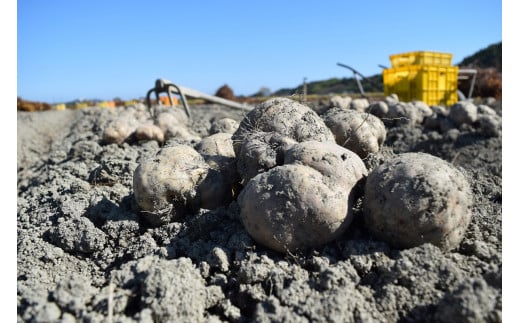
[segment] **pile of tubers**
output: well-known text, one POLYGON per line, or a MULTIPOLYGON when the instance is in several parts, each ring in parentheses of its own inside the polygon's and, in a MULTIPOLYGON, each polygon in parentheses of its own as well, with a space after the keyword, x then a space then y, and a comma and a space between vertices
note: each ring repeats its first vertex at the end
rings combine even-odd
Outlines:
MULTIPOLYGON (((431 243, 446 251, 456 248, 462 239, 471 219, 472 198, 471 190, 465 175, 451 164, 437 157, 422 153, 405 153, 384 161, 369 172, 364 162, 367 156, 378 153, 386 137, 385 124, 377 116, 335 103, 332 107, 320 115, 309 107, 287 98, 273 98, 258 105, 243 118, 238 127, 227 119, 213 129, 233 129, 227 132, 211 131, 211 135, 193 145, 179 144, 162 147, 155 157, 142 162, 135 170, 133 182, 134 195, 143 218, 155 226, 181 220, 200 209, 214 209, 227 206, 235 199, 240 209, 240 219, 246 230, 256 242, 273 250, 286 253, 318 247, 343 235, 353 220, 355 201, 363 196, 363 221, 373 236, 397 248, 409 248, 425 243, 431 243)), ((153 132, 154 126, 171 135, 181 122, 173 122, 165 114, 155 121, 146 136, 150 138, 160 137, 160 131, 153 132)), ((383 111, 386 105, 380 104, 374 111, 383 111)), ((189 136, 185 128, 180 135, 189 136)))

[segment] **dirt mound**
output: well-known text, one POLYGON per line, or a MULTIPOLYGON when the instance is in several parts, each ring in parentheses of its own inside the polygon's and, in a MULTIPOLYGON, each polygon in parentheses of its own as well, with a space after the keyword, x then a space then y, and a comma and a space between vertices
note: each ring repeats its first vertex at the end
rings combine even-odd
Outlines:
POLYGON ((216 91, 215 96, 223 98, 228 100, 232 100, 232 101, 236 99, 233 90, 226 84, 222 86, 216 91))

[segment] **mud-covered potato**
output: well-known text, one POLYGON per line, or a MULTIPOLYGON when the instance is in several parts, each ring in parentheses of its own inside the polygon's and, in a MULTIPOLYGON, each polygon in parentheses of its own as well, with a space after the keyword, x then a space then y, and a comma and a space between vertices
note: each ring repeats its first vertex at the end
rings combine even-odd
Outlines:
POLYGON ((377 101, 372 103, 371 103, 367 109, 366 112, 370 113, 381 119, 386 118, 386 116, 388 112, 388 104, 384 101, 377 101))
POLYGON ((238 129, 233 135, 233 143, 236 156, 239 157, 243 143, 247 142, 249 137, 254 134, 260 132, 275 132, 299 142, 310 140, 325 141, 334 141, 334 136, 317 113, 307 106, 287 98, 273 98, 262 103, 249 112, 241 121, 238 129))
POLYGON ((502 119, 499 115, 495 114, 496 115, 489 114, 485 114, 479 116, 478 122, 480 130, 487 136, 498 137, 501 135, 502 129, 502 119))
POLYGON ((423 153, 404 153, 389 160, 374 169, 367 177, 365 188, 364 211, 364 218, 367 228, 378 238, 398 248, 410 248, 426 243, 431 243, 444 250, 449 250, 457 247, 463 237, 471 219, 472 196, 470 187, 465 175, 451 164, 437 157, 423 153))
POLYGON ((200 183, 201 201, 201 207, 208 209, 213 209, 220 206, 226 205, 231 202, 233 198, 232 187, 240 181, 236 166, 236 161, 231 138, 232 135, 228 133, 217 133, 202 139, 194 148, 203 156, 210 168, 207 178, 200 183))
POLYGON ((399 99, 397 94, 394 93, 389 95, 384 98, 385 104, 386 102, 388 106, 393 105, 399 102, 399 99))
POLYGON ((347 193, 363 178, 367 176, 367 168, 359 156, 352 151, 338 145, 332 142, 327 142, 308 141, 296 144, 286 151, 284 158, 285 164, 301 164, 315 169, 325 176, 330 178, 343 186, 347 193))
POLYGON ((132 135, 139 125, 138 121, 132 113, 126 113, 111 121, 104 130, 103 135, 103 140, 107 143, 113 143, 120 144, 124 142, 132 135))
POLYGON ((386 117, 385 122, 390 125, 414 125, 423 121, 423 116, 412 103, 408 102, 397 102, 393 103, 388 103, 388 112, 386 117))
POLYGON ((240 218, 246 230, 258 243, 280 252, 292 252, 321 245, 339 237, 350 224, 348 196, 343 187, 329 177, 324 176, 318 171, 308 166, 288 164, 273 168, 264 173, 259 174, 250 180, 238 196, 238 202, 240 209, 240 218))
POLYGON ((496 111, 492 108, 486 105, 482 104, 481 104, 477 106, 477 112, 479 116, 484 115, 490 115, 495 116, 497 115, 496 111))
POLYGON ((410 103, 416 108, 416 109, 418 113, 417 120, 418 123, 423 123, 424 119, 424 118, 431 117, 434 113, 430 106, 424 102, 419 100, 415 100, 410 103))
POLYGON ((210 134, 222 133, 226 133, 233 134, 238 128, 239 124, 236 120, 229 118, 223 118, 216 120, 212 121, 209 131, 210 134))
POLYGON ((177 108, 168 106, 158 105, 157 105, 152 107, 153 113, 152 113, 156 120, 157 121, 165 116, 161 117, 160 116, 161 114, 166 113, 173 117, 176 121, 174 122, 179 123, 186 125, 190 123, 190 121, 187 115, 184 110, 177 108))
POLYGON ((293 144, 283 155, 285 165, 277 166, 255 176, 246 185, 239 195, 240 217, 247 231, 258 242, 279 252, 289 252, 315 247, 339 237, 353 220, 354 215, 352 206, 359 193, 359 184, 367 176, 367 170, 360 157, 353 152, 340 146, 333 142, 306 141, 293 144))
POLYGON ((378 152, 386 137, 386 130, 384 124, 381 120, 372 114, 359 112, 354 110, 347 110, 334 108, 329 110, 322 116, 326 125, 330 128, 334 135, 337 144, 355 152, 362 158, 365 158, 368 154, 378 152))
POLYGON ((369 101, 365 98, 356 98, 351 101, 349 107, 351 109, 360 112, 365 112, 366 110, 370 105, 369 101))
POLYGON ((256 132, 256 133, 249 135, 247 140, 243 143, 239 154, 237 157, 237 170, 242 180, 242 184, 247 183, 251 178, 276 166, 284 164, 283 157, 286 151, 297 142, 294 140, 281 134, 274 132, 256 132))
POLYGON ((153 124, 153 123, 150 119, 150 121, 144 123, 138 126, 135 131, 135 138, 138 140, 154 140, 160 143, 164 142, 164 134, 161 128, 153 124))
POLYGON ((330 98, 330 103, 329 107, 331 108, 335 108, 348 109, 350 106, 352 99, 351 97, 347 96, 343 97, 338 95, 335 95, 330 98))
POLYGON ((463 124, 471 124, 478 120, 478 109, 476 105, 469 101, 460 101, 453 105, 449 109, 449 117, 457 126, 461 126, 463 124))
POLYGON ((182 139, 188 141, 197 142, 201 140, 200 136, 193 132, 187 125, 187 121, 181 112, 177 111, 180 109, 171 109, 171 111, 166 112, 162 112, 157 115, 155 119, 155 123, 158 127, 162 129, 166 140, 171 138, 175 138, 182 139))
POLYGON ((143 218, 153 225, 164 224, 180 218, 187 212, 200 208, 200 197, 198 191, 198 186, 208 175, 209 167, 202 156, 193 147, 182 145, 162 148, 156 156, 139 164, 134 173, 133 182, 133 188, 136 201, 142 210, 141 214, 143 218))

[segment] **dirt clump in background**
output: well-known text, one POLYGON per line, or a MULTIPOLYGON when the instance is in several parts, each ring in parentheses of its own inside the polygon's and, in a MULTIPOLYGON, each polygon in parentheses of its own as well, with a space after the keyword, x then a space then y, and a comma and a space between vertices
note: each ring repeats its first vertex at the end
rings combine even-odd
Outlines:
POLYGON ((229 100, 236 100, 234 93, 234 91, 226 84, 222 86, 216 91, 215 96, 223 98, 229 100))

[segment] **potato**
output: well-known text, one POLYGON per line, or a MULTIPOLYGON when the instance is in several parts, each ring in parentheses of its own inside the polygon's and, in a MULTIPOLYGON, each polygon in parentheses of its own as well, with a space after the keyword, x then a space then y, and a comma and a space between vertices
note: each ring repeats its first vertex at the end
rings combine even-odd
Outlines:
POLYGON ((239 127, 232 136, 233 146, 236 156, 238 169, 244 184, 258 173, 263 172, 277 165, 281 165, 284 152, 292 143, 311 140, 322 141, 334 141, 334 136, 321 118, 310 108, 287 98, 275 98, 266 101, 250 111, 240 123, 239 127))
POLYGON ((417 109, 412 103, 406 102, 397 102, 393 104, 388 104, 388 112, 385 121, 387 123, 390 125, 403 125, 407 124, 410 125, 414 125, 423 121, 423 117, 417 109))
POLYGON ((152 225, 161 225, 181 218, 188 212, 198 209, 201 204, 198 189, 199 184, 208 176, 209 168, 201 155, 192 147, 183 145, 162 148, 156 156, 139 164, 134 172, 133 183, 134 196, 138 205, 142 210, 141 216, 152 225))
POLYGON ((330 98, 330 108, 337 108, 348 109, 350 106, 352 99, 352 98, 348 96, 342 97, 338 95, 335 95, 330 98))
POLYGON ((169 106, 157 105, 152 107, 153 113, 153 115, 157 121, 162 113, 166 113, 174 117, 174 118, 177 122, 183 124, 183 125, 187 125, 191 122, 190 121, 187 115, 184 110, 169 106))
POLYGON ((398 95, 394 93, 395 94, 391 94, 384 98, 385 103, 390 106, 391 105, 397 104, 399 101, 398 95))
POLYGON ((363 178, 367 176, 367 170, 365 165, 359 156, 352 151, 338 145, 332 142, 327 142, 308 141, 296 144, 286 151, 284 158, 285 164, 301 164, 315 169, 323 175, 332 179, 340 184, 349 193, 356 184, 363 178))
POLYGON ((210 134, 222 133, 226 133, 233 134, 238 128, 239 124, 236 120, 229 118, 221 118, 212 122, 209 131, 210 134))
POLYGON ((460 101, 450 107, 449 112, 449 117, 457 126, 461 126, 463 124, 471 124, 478 120, 478 109, 476 105, 469 101, 460 101))
POLYGON ((495 110, 490 107, 486 105, 481 104, 477 106, 477 112, 479 116, 482 115, 489 115, 496 116, 497 114, 495 110))
POLYGON ((177 138, 193 142, 197 142, 201 140, 200 136, 199 136, 187 127, 187 119, 184 119, 183 113, 179 112, 179 109, 170 109, 171 111, 159 113, 156 117, 155 123, 163 131, 165 136, 165 140, 172 138, 177 138))
POLYGON ((297 143, 287 150, 284 157, 286 165, 275 167, 252 178, 245 186, 238 198, 241 220, 249 234, 258 242, 268 247, 281 252, 291 252, 316 247, 339 237, 347 228, 354 218, 352 206, 357 196, 357 186, 368 173, 361 159, 354 153, 332 142, 305 141, 307 142, 297 143))
POLYGON ((499 115, 495 114, 496 115, 488 114, 482 114, 484 115, 480 115, 478 121, 479 127, 482 132, 483 133, 488 136, 494 137, 498 137, 501 135, 502 129, 502 119, 499 115))
POLYGON ((365 98, 356 98, 351 101, 349 107, 351 109, 360 112, 365 112, 365 111, 370 105, 369 101, 365 98))
POLYGON ((169 130, 171 128, 177 126, 183 126, 186 124, 185 123, 178 120, 173 114, 166 112, 160 112, 155 118, 155 124, 159 127, 165 132, 169 130))
POLYGON ((153 123, 150 119, 149 121, 142 124, 137 127, 135 131, 135 138, 138 140, 154 140, 160 143, 164 143, 164 134, 161 128, 153 124, 153 123))
POLYGON ((233 197, 232 187, 239 182, 240 178, 236 166, 236 161, 231 138, 232 135, 228 133, 216 133, 201 140, 194 148, 203 156, 210 168, 207 178, 200 183, 201 201, 201 207, 208 209, 214 209, 220 206, 226 205, 232 201, 233 197))
POLYGON ((367 107, 367 112, 371 113, 372 114, 381 119, 385 118, 388 112, 388 106, 386 102, 384 101, 377 101, 375 102, 370 104, 368 108, 367 107))
POLYGON ((220 159, 225 159, 223 160, 228 161, 235 158, 235 153, 233 149, 232 134, 226 133, 218 133, 211 135, 204 138, 198 143, 196 144, 195 149, 206 158, 207 157, 206 161, 210 164, 214 162, 216 165, 220 165, 220 159))
POLYGON ((290 138, 275 132, 257 132, 250 135, 247 140, 242 146, 240 153, 237 157, 237 170, 242 180, 241 183, 245 184, 252 178, 258 174, 266 171, 278 165, 283 165, 283 157, 286 150, 296 143, 296 141, 290 138))
POLYGON ((125 113, 113 120, 112 120, 104 130, 103 135, 103 140, 107 143, 112 143, 121 144, 127 140, 132 135, 139 125, 138 121, 133 114, 129 113, 125 113))
POLYGON ((268 100, 257 106, 246 115, 240 123, 239 127, 232 137, 236 156, 240 156, 240 151, 243 143, 247 141, 249 136, 258 132, 276 132, 285 137, 288 137, 298 142, 309 140, 326 141, 334 141, 334 137, 321 118, 309 107, 287 98, 274 98, 268 100))
POLYGON ((418 100, 415 100, 410 103, 417 109, 418 115, 417 122, 419 123, 423 123, 424 119, 433 115, 433 110, 431 109, 429 105, 422 101, 418 100))
POLYGON ((423 153, 404 153, 389 160, 374 169, 367 177, 365 188, 364 211, 364 220, 368 229, 375 237, 384 241, 397 248, 411 248, 426 243, 430 243, 444 250, 450 250, 458 246, 471 220, 472 195, 470 186, 465 176, 451 164, 437 157, 423 153))
POLYGON ((188 119, 184 112, 179 109, 175 109, 169 108, 167 111, 160 107, 153 107, 154 112, 153 115, 157 116, 155 120, 150 119, 151 115, 147 107, 141 103, 134 106, 128 106, 122 109, 119 116, 109 123, 103 134, 103 140, 108 143, 115 143, 120 144, 126 141, 135 135, 135 139, 140 140, 155 140, 162 143, 166 139, 177 136, 187 140, 199 141, 200 137, 191 133, 186 127, 188 119))
POLYGON ((235 181, 225 176, 225 173, 217 169, 209 168, 207 175, 204 179, 198 186, 198 191, 200 195, 200 208, 212 210, 222 206, 226 206, 234 199, 233 189, 235 181))
POLYGON ((359 112, 354 110, 347 110, 334 108, 329 110, 322 116, 326 125, 330 128, 334 135, 337 144, 355 152, 362 158, 366 158, 368 154, 377 152, 384 141, 386 137, 386 130, 383 122, 378 118, 372 114, 359 112))
POLYGON ((289 164, 275 167, 264 173, 259 174, 250 180, 238 196, 238 202, 240 209, 240 218, 246 230, 256 242, 280 252, 292 252, 318 246, 339 237, 345 231, 349 224, 349 197, 341 186, 311 167, 289 164))

